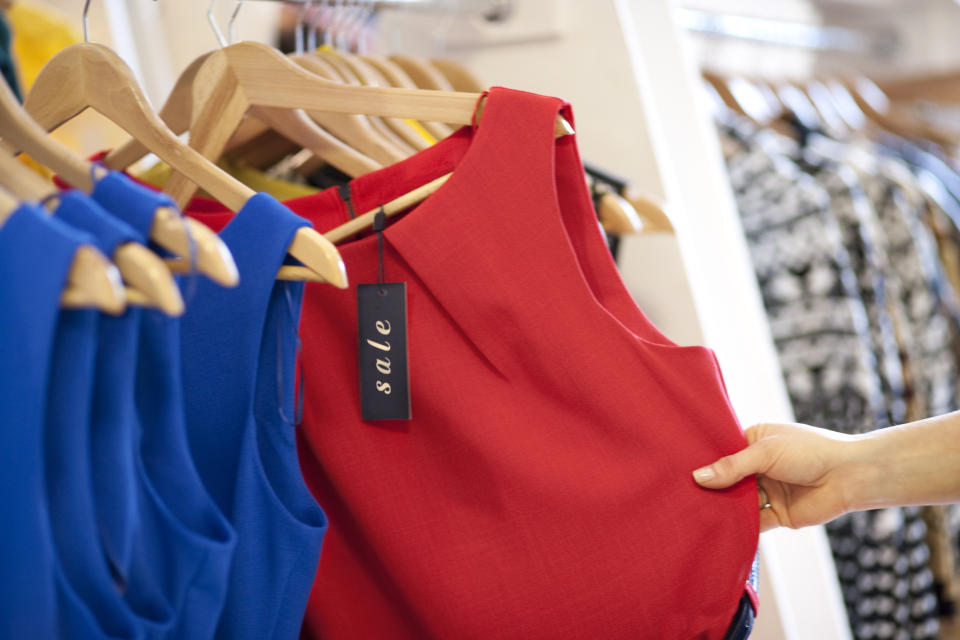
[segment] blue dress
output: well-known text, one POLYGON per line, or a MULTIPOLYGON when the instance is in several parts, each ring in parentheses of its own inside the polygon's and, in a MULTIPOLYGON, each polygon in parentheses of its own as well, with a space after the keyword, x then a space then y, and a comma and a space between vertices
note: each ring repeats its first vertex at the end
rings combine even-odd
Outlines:
POLYGON ((257 194, 219 235, 234 255, 240 274, 240 287, 226 290, 202 280, 182 322, 184 384, 190 448, 204 482, 237 531, 237 543, 227 601, 216 638, 235 640, 295 639, 299 633, 328 521, 305 485, 300 471, 295 440, 295 362, 297 355, 297 330, 304 284, 275 280, 296 230, 309 224, 267 194, 257 194))
POLYGON ((0 533, 0 638, 53 638, 57 636, 56 598, 54 549, 45 502, 43 443, 48 381, 61 293, 66 285, 68 273, 78 247, 89 239, 47 216, 35 205, 22 205, 0 227, 0 308, 17 312, 0 314, 0 411, 5 426, 0 431, 0 509, 7 517, 0 533))
MULTIPOLYGON (((140 324, 127 339, 134 343, 136 356, 131 374, 115 384, 126 384, 133 392, 124 410, 131 413, 136 424, 136 439, 133 456, 140 524, 133 543, 126 598, 142 616, 149 618, 148 638, 204 640, 213 636, 225 599, 235 538, 232 528, 211 498, 198 475, 187 445, 183 411, 183 389, 181 374, 180 320, 149 309, 134 311, 140 324)), ((121 174, 113 173, 98 181, 92 196, 106 209, 139 230, 149 232, 153 214, 159 206, 172 206, 168 198, 136 184, 121 174)))
MULTIPOLYGON (((93 384, 92 429, 90 438, 93 493, 100 539, 115 579, 121 586, 127 583, 134 536, 137 528, 139 515, 136 498, 136 474, 134 466, 134 445, 137 429, 132 412, 132 372, 136 362, 136 332, 139 322, 139 310, 130 308, 121 316, 101 315, 98 322, 95 373, 93 384)), ((110 257, 121 243, 144 243, 144 236, 132 227, 106 212, 91 198, 77 191, 69 191, 62 194, 55 215, 58 219, 95 236, 99 247, 110 257)))

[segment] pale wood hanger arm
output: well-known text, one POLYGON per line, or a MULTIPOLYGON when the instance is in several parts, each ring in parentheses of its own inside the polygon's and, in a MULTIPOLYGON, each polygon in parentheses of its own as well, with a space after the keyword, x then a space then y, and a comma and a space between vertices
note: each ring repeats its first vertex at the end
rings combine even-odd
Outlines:
MULTIPOLYGON (((171 273, 160 258, 146 247, 134 242, 120 244, 111 257, 125 282, 131 285, 125 291, 128 302, 142 301, 142 306, 156 307, 168 315, 179 316, 184 312, 184 305, 180 291, 171 273)), ((3 182, 15 196, 25 200, 42 201, 52 201, 60 192, 56 187, 8 154, 0 152, 0 173, 4 178, 3 182)))
MULTIPOLYGON (((384 56, 364 55, 361 58, 380 72, 390 85, 397 88, 414 89, 418 88, 416 84, 403 70, 399 65, 384 56)), ((447 137, 453 132, 453 128, 443 123, 428 121, 420 121, 421 125, 433 136, 439 140, 447 137)), ((480 94, 484 89, 480 88, 475 91, 480 94)))
MULTIPOLYGON (((60 297, 60 303, 63 308, 94 308, 116 316, 123 312, 126 306, 126 301, 119 273, 116 268, 99 250, 89 245, 81 245, 74 254, 68 274, 66 286, 60 297)), ((3 189, 0 189, 0 225, 4 224, 7 220, 20 206, 19 200, 3 189)))
MULTIPOLYGON (((153 112, 129 68, 112 50, 97 44, 81 43, 61 51, 43 68, 32 89, 26 105, 27 110, 47 129, 53 128, 82 109, 89 106, 109 118, 139 140, 176 170, 188 175, 231 210, 239 211, 255 193, 178 139, 153 112)), ((300 254, 294 256, 327 281, 336 286, 346 286, 346 273, 338 253, 333 245, 324 245, 321 237, 313 232, 317 237, 293 246, 300 254)), ((309 235, 312 229, 301 229, 297 236, 309 235)))

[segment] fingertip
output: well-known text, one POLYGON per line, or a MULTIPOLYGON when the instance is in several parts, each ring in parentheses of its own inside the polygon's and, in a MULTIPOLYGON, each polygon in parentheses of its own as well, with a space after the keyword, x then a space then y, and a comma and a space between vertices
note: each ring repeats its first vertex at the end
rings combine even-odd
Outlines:
POLYGON ((716 478, 716 473, 712 466, 706 466, 693 471, 693 477, 696 482, 702 486, 704 486, 708 483, 716 478))

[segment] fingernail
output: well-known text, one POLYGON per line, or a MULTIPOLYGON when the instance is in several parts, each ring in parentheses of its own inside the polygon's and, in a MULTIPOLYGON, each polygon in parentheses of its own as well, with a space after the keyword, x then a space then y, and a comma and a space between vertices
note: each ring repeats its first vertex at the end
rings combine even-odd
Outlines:
POLYGON ((713 469, 709 466, 695 470, 693 474, 695 481, 701 484, 710 480, 714 478, 716 474, 713 469))

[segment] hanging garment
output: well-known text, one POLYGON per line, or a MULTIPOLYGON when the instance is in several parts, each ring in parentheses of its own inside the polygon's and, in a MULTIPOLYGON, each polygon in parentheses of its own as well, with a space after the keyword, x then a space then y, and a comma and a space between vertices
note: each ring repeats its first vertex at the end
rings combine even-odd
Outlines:
POLYGON ((60 298, 76 251, 89 238, 48 217, 44 211, 32 205, 23 205, 0 226, 0 306, 19 311, 0 315, 0 379, 0 411, 6 422, 0 434, 0 508, 7 514, 16 514, 0 530, 0 636, 7 638, 56 638, 57 629, 54 546, 45 497, 43 440, 48 387, 60 298))
MULTIPOLYGON (((299 176, 293 172, 285 173, 283 177, 276 177, 270 172, 265 172, 250 166, 241 159, 235 159, 227 157, 216 162, 219 167, 239 180, 255 191, 267 193, 279 200, 283 201, 315 194, 319 192, 318 188, 296 182, 292 179, 299 176)), ((165 187, 173 174, 172 168, 164 162, 158 162, 144 171, 136 174, 136 179, 154 187, 161 189, 165 187)), ((204 191, 200 190, 200 196, 205 197, 204 191)))
MULTIPOLYGON (((184 359, 183 368, 190 448, 203 481, 237 532, 237 544, 226 605, 217 632, 217 638, 261 640, 295 638, 299 632, 328 522, 304 483, 297 460, 294 369, 303 283, 275 281, 297 229, 309 225, 267 194, 257 194, 220 233, 238 265, 240 286, 228 290, 201 280, 183 320, 183 350, 191 356, 184 359)), ((326 385, 327 375, 315 378, 317 386, 326 385)))
MULTIPOLYGON (((358 391, 356 294, 308 284, 301 324, 305 402, 299 454, 305 478, 331 520, 302 634, 306 638, 547 638, 724 637, 744 592, 758 542, 756 485, 749 480, 720 495, 699 490, 686 471, 746 445, 726 396, 715 358, 707 348, 674 346, 652 326, 623 287, 598 227, 573 137, 553 141, 556 113, 572 116, 560 100, 497 88, 490 92, 479 128, 466 128, 406 161, 352 181, 349 206, 334 190, 286 203, 324 231, 453 170, 454 175, 437 193, 385 229, 385 279, 407 284, 412 421, 363 422, 358 391)), ((377 282, 377 238, 370 236, 340 247, 352 283, 377 282)), ((223 214, 195 214, 213 228, 223 214)))
POLYGON ((884 276, 890 269, 887 257, 881 246, 872 205, 860 185, 855 170, 808 149, 799 166, 814 178, 829 198, 830 211, 837 223, 842 244, 848 257, 850 269, 856 276, 857 292, 866 312, 872 344, 873 357, 876 364, 887 414, 885 420, 876 427, 907 422, 907 400, 903 368, 891 308, 900 316, 904 313, 900 301, 889 299, 884 276))
POLYGON ((872 353, 867 315, 856 289, 856 276, 852 273, 836 222, 829 214, 829 196, 782 155, 772 154, 758 142, 764 132, 755 132, 741 121, 719 124, 727 159, 727 166, 778 353, 795 413, 810 424, 825 425, 846 433, 866 432, 885 422, 885 405, 872 353))
MULTIPOLYGON (((782 154, 783 147, 771 132, 758 132, 743 121, 728 118, 718 123, 727 166, 794 410, 797 420, 855 434, 887 424, 887 412, 871 344, 868 316, 858 292, 857 279, 843 245, 843 236, 831 209, 830 197, 782 154)), ((853 633, 856 638, 935 638, 937 633, 937 604, 925 541, 926 529, 918 508, 852 513, 826 524, 853 633)))
MULTIPOLYGON (((123 410, 126 404, 124 396, 126 385, 120 383, 123 375, 131 373, 135 352, 128 336, 133 324, 128 313, 118 317, 104 314, 98 318, 95 340, 96 356, 90 426, 91 486, 96 512, 98 535, 115 581, 122 586, 127 583, 127 575, 138 516, 136 501, 136 475, 133 462, 135 437, 133 416, 123 410)), ((60 220, 95 236, 106 255, 112 255, 119 245, 129 242, 143 243, 144 238, 131 227, 111 216, 91 199, 77 191, 68 191, 61 194, 55 215, 60 220)))
MULTIPOLYGON (((224 605, 230 574, 230 565, 236 540, 232 529, 212 500, 198 475, 188 447, 185 422, 181 370, 180 320, 150 309, 126 312, 139 319, 139 326, 126 339, 136 338, 132 396, 138 435, 134 454, 141 525, 134 541, 126 598, 141 616, 149 620, 150 637, 191 640, 212 637, 224 605)), ((92 196, 107 210, 130 221, 132 226, 147 229, 158 206, 170 206, 169 198, 136 184, 118 172, 99 179, 92 196)), ((130 388, 129 382, 119 388, 130 388)), ((123 411, 132 411, 128 404, 123 411)))
MULTIPOLYGON (((125 601, 111 573, 99 536, 100 531, 94 506, 90 440, 98 312, 91 310, 61 310, 56 330, 47 398, 47 414, 43 431, 46 501, 54 545, 57 568, 57 615, 59 622, 58 638, 84 640, 99 638, 143 638, 143 628, 125 601)), ((95 245, 106 255, 112 254, 116 244, 128 239, 111 228, 109 233, 90 235, 95 245)), ((63 209, 62 220, 76 219, 84 214, 77 212, 83 197, 78 194, 64 194, 58 210, 63 209)))
POLYGON ((17 75, 17 71, 11 48, 12 44, 10 28, 4 11, 0 8, 0 79, 4 80, 10 88, 18 100, 22 100, 22 96, 17 75))
MULTIPOLYGON (((97 180, 91 195, 94 200, 118 219, 129 225, 143 237, 149 237, 157 209, 165 207, 176 209, 176 203, 166 194, 156 192, 137 183, 121 172, 110 172, 97 180)), ((58 180, 58 184, 62 187, 66 185, 58 180)))

